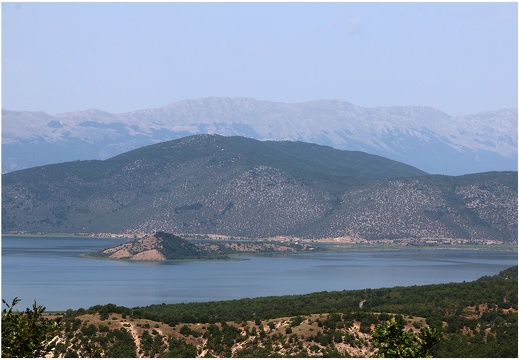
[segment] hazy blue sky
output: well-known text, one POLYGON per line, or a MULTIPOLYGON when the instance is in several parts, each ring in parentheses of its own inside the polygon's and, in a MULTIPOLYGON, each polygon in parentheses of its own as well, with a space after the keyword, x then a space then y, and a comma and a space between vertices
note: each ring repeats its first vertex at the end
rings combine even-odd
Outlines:
POLYGON ((508 108, 517 108, 518 88, 518 36, 517 3, 503 3, 2 3, 2 109, 44 111, 52 114, 94 108, 116 113, 163 106, 178 100, 214 96, 250 97, 262 100, 297 102, 321 99, 340 99, 360 106, 423 105, 432 106, 453 115, 508 108))

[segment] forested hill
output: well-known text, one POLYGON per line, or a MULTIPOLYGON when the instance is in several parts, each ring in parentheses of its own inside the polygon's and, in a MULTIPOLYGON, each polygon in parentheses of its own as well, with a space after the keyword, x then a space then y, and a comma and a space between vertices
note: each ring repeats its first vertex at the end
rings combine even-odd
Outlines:
MULTIPOLYGON (((227 301, 153 305, 131 309, 113 304, 99 305, 87 309, 68 310, 61 330, 56 333, 57 344, 51 355, 55 357, 171 357, 235 357, 239 358, 282 357, 373 357, 379 354, 372 337, 376 327, 394 317, 404 326, 403 330, 416 334, 430 327, 441 331, 441 341, 432 348, 432 356, 443 358, 518 358, 517 291, 517 265, 494 276, 489 276, 470 282, 359 290, 322 292, 300 295, 259 297, 227 301)), ((411 339, 402 346, 414 346, 411 339)))
POLYGON ((429 175, 413 167, 381 157, 359 152, 343 151, 308 143, 260 141, 239 137, 226 137, 215 135, 198 135, 145 147, 102 161, 79 161, 38 167, 5 174, 2 183, 2 232, 57 233, 152 233, 158 231, 181 234, 218 234, 256 238, 281 235, 321 238, 347 236, 368 239, 433 238, 490 239, 505 241, 517 241, 517 172, 486 173, 456 177, 429 175))

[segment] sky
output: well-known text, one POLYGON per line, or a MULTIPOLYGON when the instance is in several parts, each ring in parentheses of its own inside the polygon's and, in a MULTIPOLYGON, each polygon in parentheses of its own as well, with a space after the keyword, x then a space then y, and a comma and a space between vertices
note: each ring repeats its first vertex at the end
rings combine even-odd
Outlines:
POLYGON ((490 3, 165 3, 4 3, 2 7, 2 90, 2 109, 22 111, 43 111, 50 114, 95 109, 116 113, 159 107, 181 100, 208 97, 245 97, 278 102, 295 103, 323 99, 337 99, 364 107, 393 106, 431 106, 452 115, 466 115, 486 111, 518 107, 518 6, 516 2, 490 3))

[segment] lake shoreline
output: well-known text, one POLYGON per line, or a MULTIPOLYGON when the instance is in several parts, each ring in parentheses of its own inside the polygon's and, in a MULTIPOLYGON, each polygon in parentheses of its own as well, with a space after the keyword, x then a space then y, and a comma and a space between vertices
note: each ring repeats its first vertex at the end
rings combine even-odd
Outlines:
MULTIPOLYGON (((457 242, 426 239, 413 239, 379 240, 335 241, 327 239, 299 239, 297 240, 284 240, 284 242, 291 243, 297 242, 314 245, 321 248, 312 251, 317 252, 338 252, 349 251, 353 252, 364 251, 387 251, 391 250, 398 251, 417 250, 417 251, 440 250, 455 250, 494 251, 505 251, 518 252, 518 242, 495 242, 489 243, 488 240, 464 240, 456 239, 457 242)), ((69 234, 8 234, 1 234, 1 237, 20 237, 39 238, 43 239, 48 238, 60 238, 113 240, 130 241, 137 238, 125 234, 97 235, 69 234)), ((241 242, 268 241, 279 241, 277 238, 257 239, 231 237, 227 238, 211 238, 187 237, 186 235, 185 239, 192 242, 234 243, 241 242)), ((259 255, 256 253, 250 253, 250 255, 259 255)), ((186 261, 198 259, 186 259, 186 261)))
POLYGON ((230 256, 226 258, 193 258, 177 259, 155 260, 139 260, 123 258, 119 259, 99 256, 92 255, 87 253, 88 254, 82 254, 76 255, 79 257, 89 259, 99 260, 120 261, 132 262, 145 263, 151 263, 174 262, 183 262, 202 261, 200 262, 207 261, 236 261, 251 260, 246 258, 235 258, 230 256))

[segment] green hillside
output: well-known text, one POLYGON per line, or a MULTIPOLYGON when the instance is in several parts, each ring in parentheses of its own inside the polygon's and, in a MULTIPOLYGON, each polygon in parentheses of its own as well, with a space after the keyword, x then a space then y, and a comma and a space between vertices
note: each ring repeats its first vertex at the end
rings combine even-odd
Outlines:
POLYGON ((121 233, 140 234, 161 231, 178 234, 216 234, 254 238, 285 236, 319 238, 343 236, 369 240, 384 239, 448 239, 491 240, 514 243, 517 239, 517 172, 501 172, 452 177, 426 174, 418 169, 381 157, 359 152, 342 151, 323 146, 299 142, 265 142, 239 137, 226 137, 215 135, 199 135, 145 147, 102 161, 79 161, 45 166, 4 174, 2 181, 2 233, 121 233))

